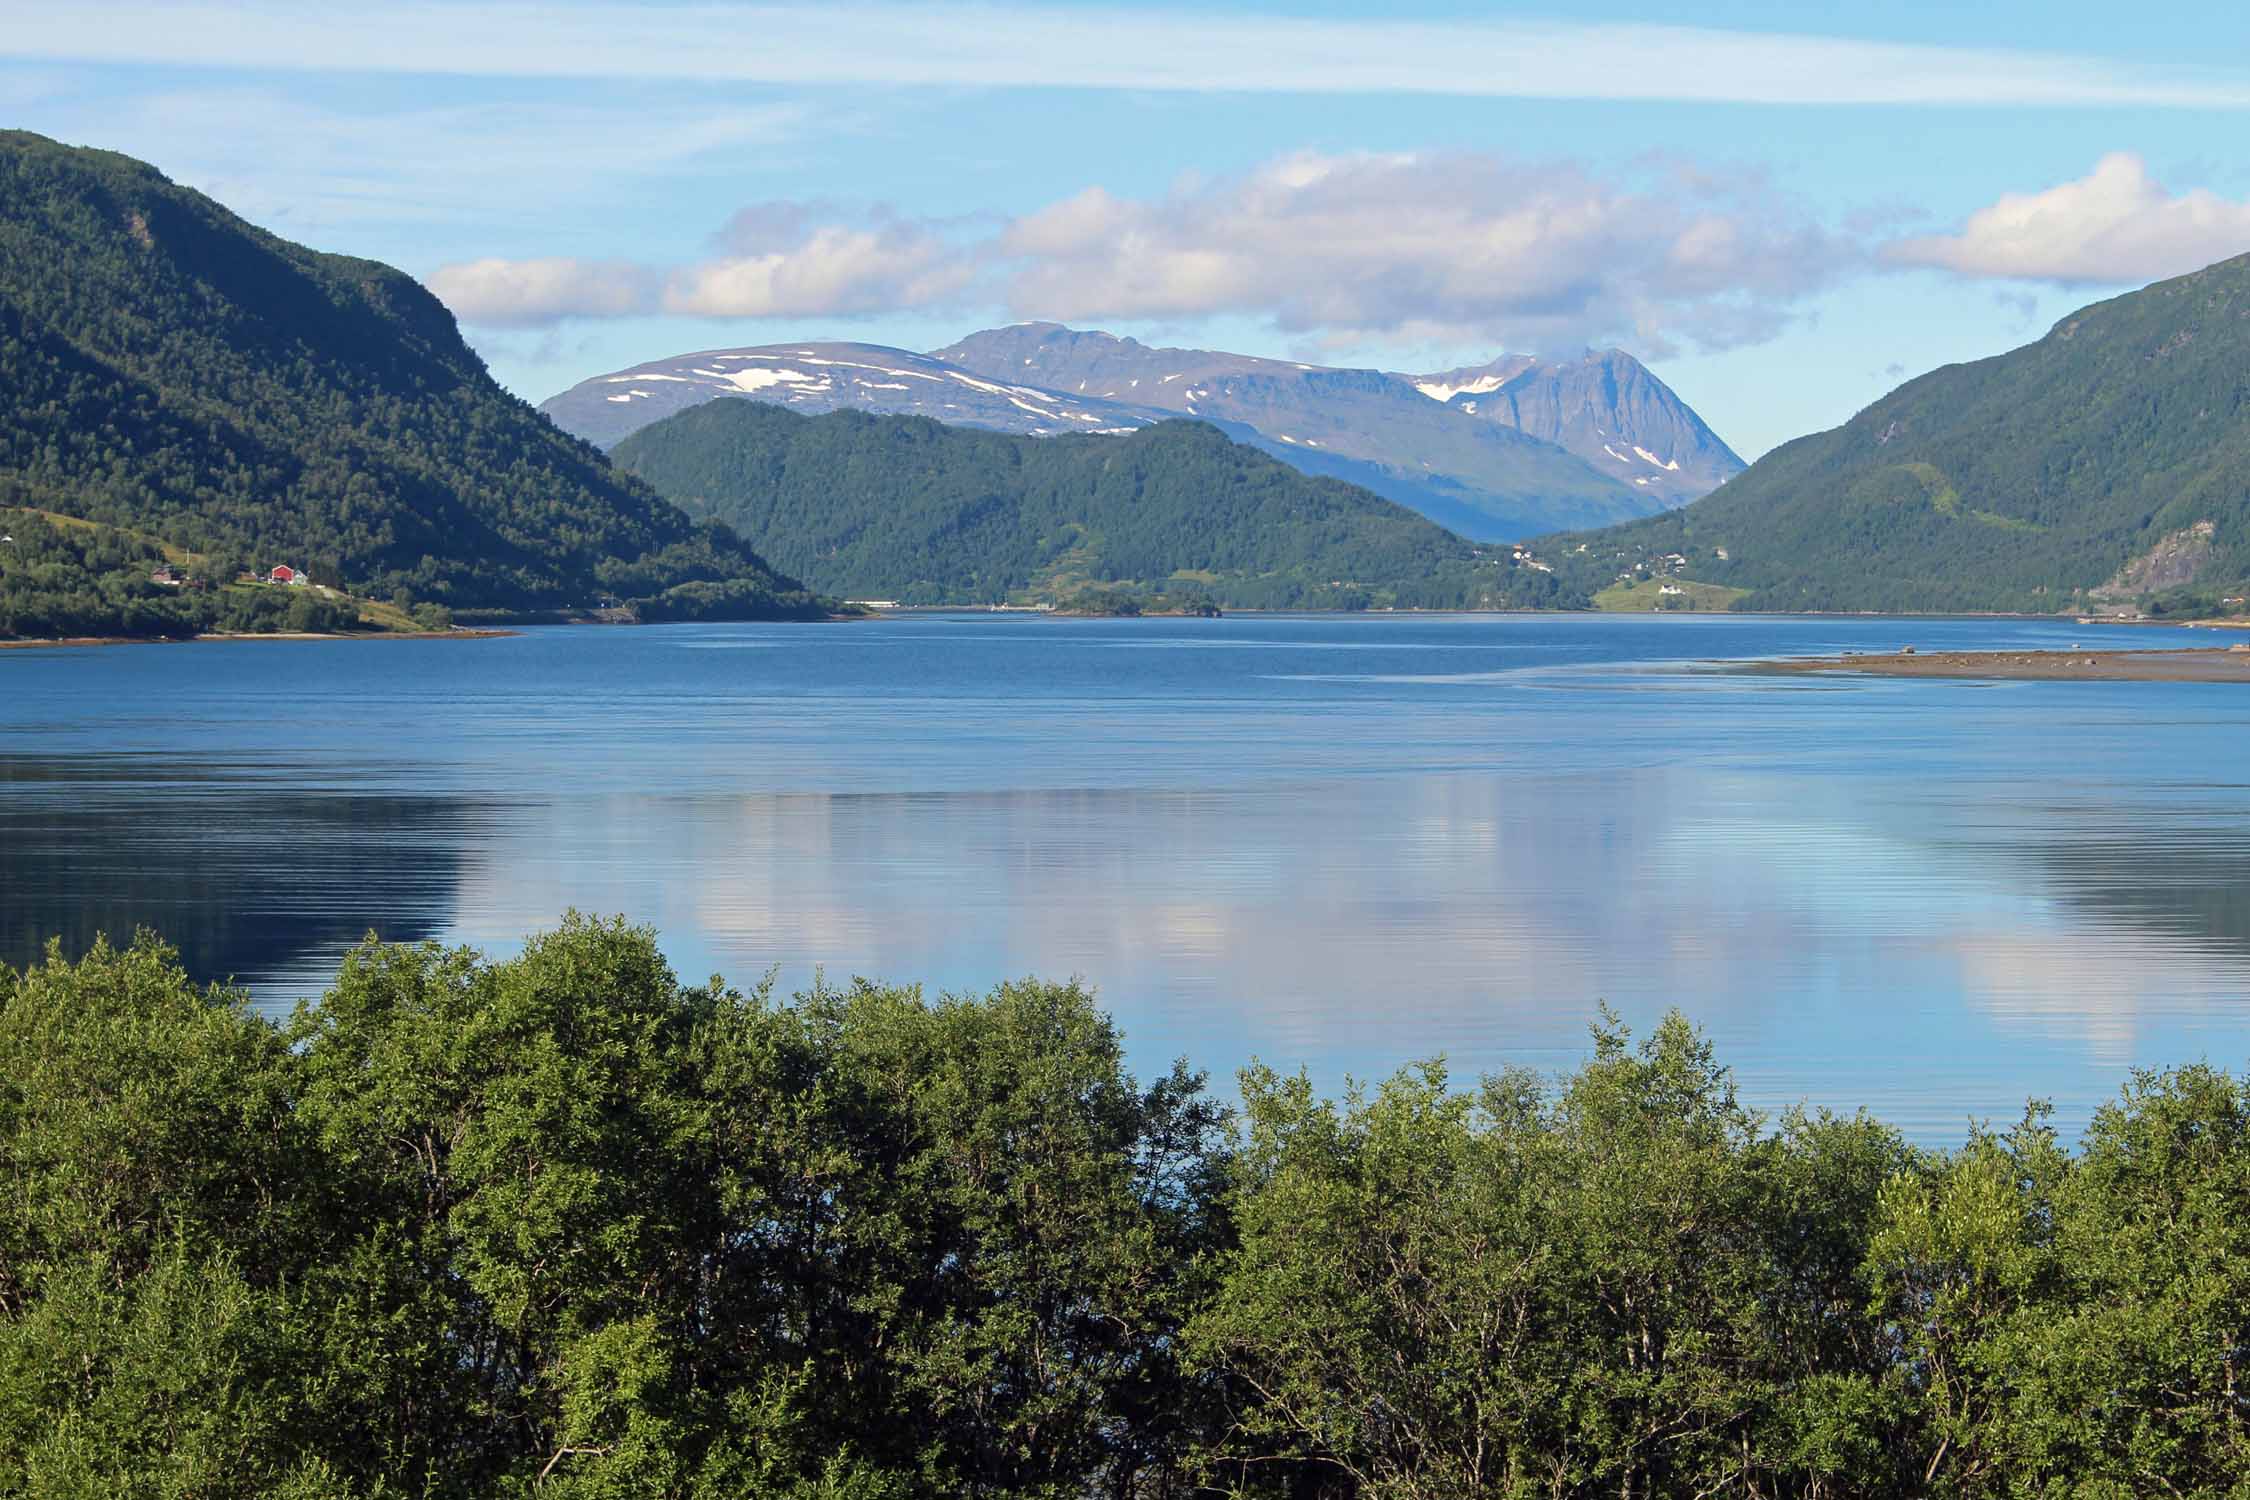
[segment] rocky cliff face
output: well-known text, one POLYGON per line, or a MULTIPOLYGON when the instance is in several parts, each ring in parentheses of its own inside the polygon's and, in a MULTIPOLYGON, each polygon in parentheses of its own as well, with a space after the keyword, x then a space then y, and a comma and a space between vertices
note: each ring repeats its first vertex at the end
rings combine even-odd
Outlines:
POLYGON ((1478 420, 1499 423, 1565 448, 1602 473, 1656 497, 1668 508, 1696 499, 1745 469, 1745 464, 1674 392, 1636 360, 1619 350, 1610 350, 1575 360, 1547 362, 1520 356, 1507 357, 1487 365, 1427 375, 1403 377, 1425 396, 1478 420))

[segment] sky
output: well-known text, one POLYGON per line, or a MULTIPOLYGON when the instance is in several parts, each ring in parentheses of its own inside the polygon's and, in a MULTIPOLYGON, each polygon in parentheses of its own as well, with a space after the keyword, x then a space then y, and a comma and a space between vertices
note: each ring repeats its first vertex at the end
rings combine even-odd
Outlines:
POLYGON ((2250 249, 2250 6, 2208 0, 2139 7, 2071 0, 1911 0, 1845 8, 1750 0, 1360 5, 1272 0, 1087 5, 874 0, 305 5, 301 0, 0 0, 0 125, 136 155, 286 238, 397 264, 433 287, 504 385, 536 401, 591 375, 691 350, 827 337, 930 349, 994 323, 1047 318, 1165 343, 1416 372, 1615 345, 1645 360, 1746 457, 1839 422, 1907 377, 2030 342, 2074 307, 2250 249))

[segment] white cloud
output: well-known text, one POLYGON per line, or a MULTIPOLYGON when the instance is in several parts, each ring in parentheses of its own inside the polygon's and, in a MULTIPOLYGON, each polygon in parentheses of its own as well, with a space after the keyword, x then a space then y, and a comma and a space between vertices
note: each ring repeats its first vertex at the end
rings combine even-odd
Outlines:
POLYGON ((1416 93, 1458 96, 1984 106, 2124 105, 2250 109, 2250 74, 2240 69, 2138 65, 2091 57, 1691 27, 1482 18, 1461 20, 1341 19, 1252 13, 963 3, 655 4, 440 0, 374 7, 305 6, 300 0, 78 0, 71 5, 19 6, 0 35, 0 57, 169 65, 531 77, 648 78, 779 83, 1066 87, 1167 91, 1416 93))
POLYGON ((2250 202, 2231 201, 2201 188, 2173 195, 2151 177, 2142 158, 2126 151, 2103 156, 2089 175, 2039 192, 2007 195, 1971 216, 1957 234, 1905 239, 1886 248, 1886 258, 1901 264, 1937 267, 1966 275, 2079 284, 2133 284, 2185 273, 2250 250, 2250 202))
POLYGON ((974 273, 967 255, 927 225, 880 212, 864 223, 813 223, 808 205, 770 203, 739 212, 719 238, 729 253, 672 273, 664 297, 665 311, 681 315, 715 317, 851 316, 931 306, 959 293, 974 273))
POLYGON ((484 259, 442 267, 429 278, 430 287, 463 321, 491 327, 545 326, 565 321, 656 313, 705 318, 847 317, 927 307, 945 302, 961 290, 975 272, 971 256, 925 226, 884 214, 871 223, 805 223, 780 243, 743 229, 750 220, 794 224, 803 217, 799 205, 777 204, 746 211, 721 236, 722 254, 672 269, 621 261, 484 259))
POLYGON ((1799 212, 1755 187, 1679 168, 1639 182, 1606 181, 1570 164, 1529 163, 1487 154, 1333 156, 1299 152, 1238 178, 1187 183, 1161 198, 1130 201, 1093 187, 1011 224, 996 246, 1015 313, 1070 321, 1255 316, 1282 330, 1346 342, 1474 339, 1525 348, 1627 338, 1646 348, 1680 339, 1715 348, 1772 336, 1797 300, 1822 287, 1858 258, 1799 212))
POLYGON ((644 310, 648 286, 662 282, 661 311, 680 316, 757 318, 891 314, 955 304, 1008 304, 1017 315, 1074 321, 1257 318, 1280 331, 1340 346, 1456 342, 1560 348, 1618 339, 1655 353, 1679 340, 1714 349, 1772 337, 1800 300, 1860 263, 1859 254, 1784 201, 1737 177, 1660 164, 1629 181, 1608 181, 1570 164, 1529 163, 1489 154, 1330 155, 1292 153, 1240 177, 1186 181, 1166 195, 1136 200, 1093 187, 982 233, 878 210, 847 216, 832 206, 778 203, 744 209, 720 235, 717 255, 669 268, 574 262, 487 262, 447 268, 432 282, 467 321, 525 323, 644 310))
POLYGON ((657 278, 644 268, 621 262, 596 262, 562 258, 512 260, 491 258, 443 267, 429 278, 428 287, 463 321, 494 327, 544 326, 569 318, 597 318, 629 316, 651 311, 657 301, 657 278))

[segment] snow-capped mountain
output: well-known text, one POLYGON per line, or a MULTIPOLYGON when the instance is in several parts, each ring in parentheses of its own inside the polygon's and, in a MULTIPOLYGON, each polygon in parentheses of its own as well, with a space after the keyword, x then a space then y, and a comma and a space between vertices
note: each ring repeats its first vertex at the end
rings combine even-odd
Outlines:
POLYGON ((1031 384, 998 382, 925 355, 877 345, 836 342, 813 342, 700 352, 652 362, 587 380, 541 404, 541 410, 566 431, 605 447, 666 416, 717 397, 751 397, 810 414, 845 408, 927 416, 953 424, 1043 435, 1066 431, 1129 431, 1170 415, 1097 399, 1066 397, 1031 384))
POLYGON ((867 344, 814 342, 698 352, 595 377, 545 402, 541 408, 562 428, 604 446, 681 409, 719 397, 747 397, 814 413, 846 407, 1020 433, 1121 432, 1177 416, 1203 420, 1310 473, 1357 482, 1475 540, 1504 540, 1631 519, 1685 503, 1740 469, 1741 463, 1673 393, 1637 362, 1617 352, 1557 364, 1519 358, 1428 377, 1320 366, 1202 350, 1159 348, 1104 333, 1034 322, 981 332, 928 355, 867 344))
POLYGON ((1400 377, 1428 398, 1476 419, 1499 423, 1563 447, 1604 473, 1658 496, 1668 508, 1696 500, 1747 466, 1673 391, 1631 356, 1614 349, 1567 361, 1545 361, 1510 355, 1485 365, 1432 374, 1400 377))
POLYGON ((1150 347, 1134 339, 1033 322, 975 334, 933 356, 991 379, 1018 379, 1081 398, 1115 400, 1250 429, 1255 444, 1305 470, 1350 479, 1475 539, 1512 539, 1561 528, 1563 516, 1600 517, 1570 524, 1591 527, 1664 509, 1662 498, 1622 482, 1554 444, 1432 401, 1399 376, 1370 369, 1336 368, 1202 350, 1150 347))

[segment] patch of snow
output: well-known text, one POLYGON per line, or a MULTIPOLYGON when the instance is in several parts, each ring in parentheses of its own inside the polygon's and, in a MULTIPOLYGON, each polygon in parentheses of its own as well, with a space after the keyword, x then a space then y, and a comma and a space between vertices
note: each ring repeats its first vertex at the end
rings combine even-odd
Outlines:
POLYGON ((864 389, 877 390, 907 390, 912 387, 903 382, 879 382, 863 380, 854 382, 864 389))
POLYGON ((1438 380, 1415 382, 1415 389, 1431 399, 1442 403, 1450 401, 1457 394, 1482 395, 1498 390, 1507 383, 1505 378, 1497 375, 1486 375, 1461 385, 1450 385, 1438 380))
POLYGON ((925 372, 894 368, 886 366, 845 360, 835 360, 820 358, 808 358, 803 362, 816 366, 870 370, 898 377, 928 380, 935 380, 940 377, 925 372))
POLYGON ((1678 462, 1661 460, 1644 448, 1634 445, 1633 451, 1650 464, 1675 472, 1679 469, 1678 462))
POLYGON ((639 392, 630 392, 625 394, 605 397, 607 401, 614 403, 629 403, 639 392))
POLYGON ((1467 414, 1474 415, 1478 409, 1478 404, 1474 401, 1463 402, 1462 410, 1467 414))
MULTIPOLYGON (((945 371, 947 377, 968 387, 1008 399, 1011 403, 1021 405, 1020 397, 1027 397, 1052 404, 1057 398, 1032 388, 1004 386, 981 380, 957 371, 945 371)), ((1026 406, 1027 410, 1037 410, 1026 406)), ((1041 411, 1039 415, 1049 415, 1041 411)))
POLYGON ((1106 428, 1094 429, 1098 435, 1129 435, 1137 429, 1129 427, 1118 427, 1116 428, 1106 428))
POLYGON ((1285 434, 1277 434, 1278 440, 1282 442, 1294 445, 1298 443, 1298 439, 1292 436, 1285 434))
POLYGON ((1652 481, 1649 476, 1639 476, 1634 479, 1634 483, 1638 486, 1648 486, 1652 481))
POLYGON ((651 372, 605 377, 602 383, 615 384, 633 384, 657 381, 665 381, 683 383, 694 383, 684 376, 651 372))
POLYGON ((1160 384, 1168 384, 1176 380, 1183 378, 1186 372, 1176 372, 1167 375, 1161 378, 1160 384))
POLYGON ((723 383, 748 393, 779 385, 825 390, 832 385, 828 377, 813 375, 790 368, 752 369, 729 372, 713 370, 696 370, 697 374, 707 375, 723 383))
POLYGON ((1135 388, 1139 385, 1140 381, 1138 378, 1132 378, 1129 383, 1130 387, 1135 388))
POLYGON ((1606 453, 1618 462, 1629 464, 1630 460, 1627 455, 1619 452, 1613 447, 1605 443, 1603 446, 1606 453))
POLYGON ((1010 395, 1008 399, 1010 404, 1023 411, 1042 418, 1050 418, 1053 414, 1014 397, 1010 395))

